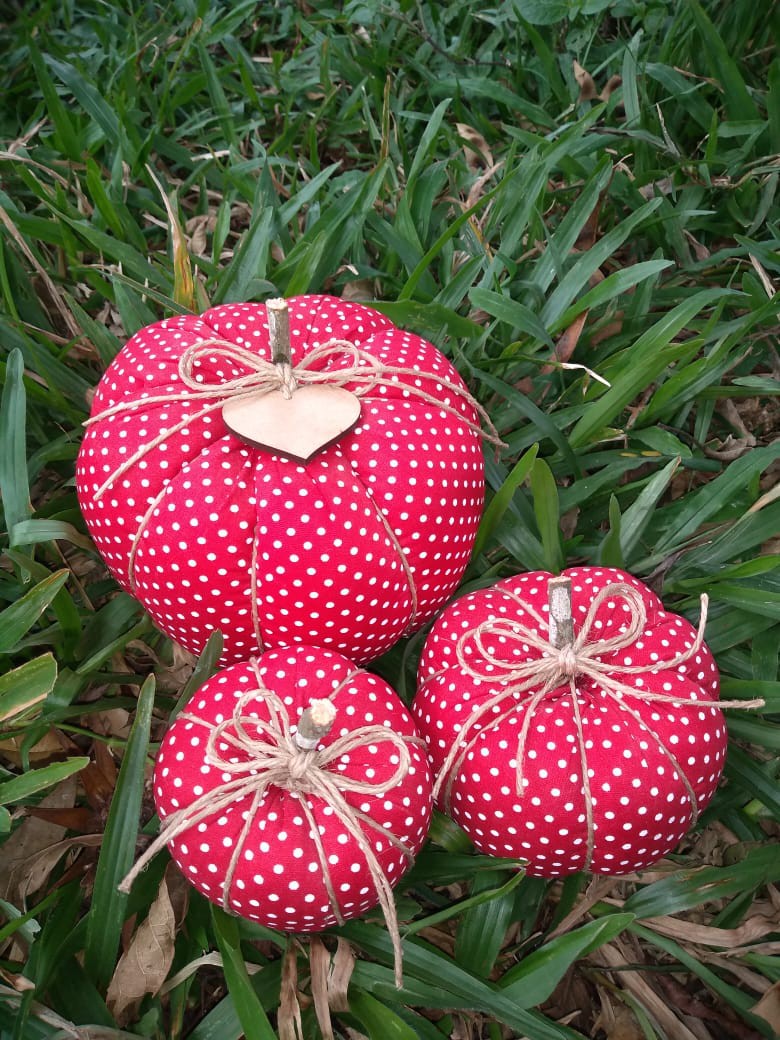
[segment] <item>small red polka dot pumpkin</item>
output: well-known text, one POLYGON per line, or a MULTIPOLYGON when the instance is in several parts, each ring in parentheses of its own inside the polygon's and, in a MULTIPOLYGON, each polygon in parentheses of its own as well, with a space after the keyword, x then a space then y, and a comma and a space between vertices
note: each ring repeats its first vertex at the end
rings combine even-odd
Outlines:
POLYGON ((431 816, 431 776, 425 748, 409 712, 385 681, 356 667, 339 653, 298 644, 225 669, 200 688, 173 723, 162 742, 154 771, 154 796, 162 826, 158 846, 165 842, 186 878, 209 899, 242 916, 279 930, 314 932, 361 914, 377 904, 404 875, 425 840, 431 816), (320 733, 298 742, 304 712, 311 704, 332 711, 320 733))
POLYGON ((397 328, 375 309, 325 296, 303 296, 288 300, 291 363, 306 369, 301 378, 330 380, 357 363, 361 373, 342 385, 360 399, 358 424, 305 461, 248 442, 227 427, 221 408, 253 378, 254 365, 271 361, 266 305, 247 303, 218 306, 201 315, 172 317, 136 332, 110 366, 97 389, 77 467, 77 494, 88 528, 114 577, 140 600, 160 628, 192 652, 200 652, 213 629, 224 634, 223 665, 295 641, 332 648, 361 663, 374 658, 435 615, 458 584, 469 559, 484 500, 483 458, 476 406, 450 362, 426 340, 397 328))
POLYGON ((578 567, 563 572, 571 582, 574 647, 552 640, 556 622, 550 620, 550 573, 536 572, 512 577, 458 599, 440 615, 426 641, 419 668, 419 687, 412 709, 432 756, 439 800, 483 852, 526 860, 528 874, 554 878, 588 868, 592 873, 625 874, 647 866, 672 850, 713 796, 723 769, 727 737, 724 717, 716 704, 720 681, 711 653, 688 621, 666 611, 656 595, 632 576, 612 568, 578 567))

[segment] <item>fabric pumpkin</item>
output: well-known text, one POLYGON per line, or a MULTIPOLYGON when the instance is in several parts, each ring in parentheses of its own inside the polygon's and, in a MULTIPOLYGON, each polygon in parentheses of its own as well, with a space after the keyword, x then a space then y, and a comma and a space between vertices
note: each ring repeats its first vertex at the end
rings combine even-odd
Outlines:
MULTIPOLYGON (((360 396, 361 411, 357 426, 304 463, 246 442, 228 430, 218 409, 230 396, 231 381, 245 377, 252 367, 221 349, 220 343, 270 361, 265 305, 251 303, 227 304, 195 316, 177 316, 139 330, 128 342, 100 380, 77 465, 77 493, 89 531, 114 577, 140 600, 161 630, 197 654, 217 627, 224 635, 223 665, 264 650, 297 642, 330 647, 361 663, 374 658, 434 616, 458 584, 470 557, 483 503, 484 470, 477 411, 460 377, 440 351, 415 334, 401 331, 374 309, 326 296, 301 296, 288 301, 293 366, 331 340, 359 346, 385 373, 384 382, 345 383, 360 396), (213 389, 205 396, 182 380, 183 355, 203 343, 190 372, 197 383, 213 389)), ((353 362, 347 348, 337 348, 311 362, 312 368, 336 374, 353 362)))
POLYGON ((154 773, 154 798, 162 824, 161 836, 184 875, 204 896, 239 915, 279 930, 312 933, 363 913, 378 903, 377 883, 364 848, 368 846, 386 889, 400 881, 425 840, 431 816, 431 775, 426 753, 409 712, 385 681, 358 668, 334 651, 296 645, 223 670, 201 687, 169 729, 159 750, 154 773), (312 752, 301 752, 293 742, 302 714, 313 699, 329 699, 335 708, 335 723, 312 752), (351 830, 331 795, 323 797, 322 776, 326 787, 339 790, 354 818, 351 830))
POLYGON ((645 867, 672 851, 714 794, 723 768, 727 738, 723 714, 715 704, 720 685, 713 657, 688 621, 665 610, 658 597, 634 577, 611 567, 578 567, 562 572, 570 578, 574 629, 576 636, 597 596, 608 587, 626 585, 644 606, 645 624, 628 646, 599 655, 598 644, 627 632, 632 614, 631 603, 620 593, 606 596, 592 616, 586 647, 607 676, 574 675, 575 704, 568 679, 555 680, 545 694, 532 672, 549 666, 554 647, 544 650, 522 635, 521 625, 547 643, 549 573, 535 572, 512 577, 458 599, 440 615, 425 643, 412 710, 431 753, 435 774, 441 772, 454 746, 460 747, 454 768, 437 780, 440 802, 483 852, 526 860, 528 874, 552 878, 589 868, 593 873, 626 874, 645 867), (492 698, 494 704, 469 726, 468 717, 492 698), (630 689, 609 690, 607 680, 630 689), (664 667, 682 653, 688 660, 664 667), (522 682, 512 675, 526 667, 522 682), (524 718, 534 697, 532 718, 524 718))

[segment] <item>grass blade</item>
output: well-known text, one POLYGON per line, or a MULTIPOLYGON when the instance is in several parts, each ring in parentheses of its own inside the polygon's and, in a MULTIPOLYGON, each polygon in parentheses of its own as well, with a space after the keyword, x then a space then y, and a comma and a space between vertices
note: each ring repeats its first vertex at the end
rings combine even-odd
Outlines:
POLYGON ((24 362, 21 350, 15 349, 10 352, 6 365, 5 381, 0 404, 0 442, 3 446, 0 452, 0 496, 2 500, 6 531, 10 531, 16 523, 26 520, 32 515, 27 468, 26 435, 26 394, 23 380, 24 362))
POLYGON ((49 653, 29 661, 0 676, 0 724, 7 724, 12 720, 18 721, 20 716, 28 715, 35 706, 43 701, 54 686, 57 676, 57 664, 53 654, 49 653))
POLYGON ((493 532, 500 522, 509 506, 516 490, 525 480, 533 468, 538 452, 538 445, 534 445, 520 458, 493 497, 484 512, 477 534, 472 555, 475 559, 482 550, 493 532))
POLYGON ((530 954, 504 975, 501 986, 502 993, 518 1003, 519 1007, 530 1008, 546 1001, 566 972, 575 961, 587 955, 613 939, 636 919, 632 913, 615 913, 586 924, 572 931, 551 939, 540 949, 530 954))
POLYGON ((760 116, 757 108, 747 88, 737 65, 709 17, 697 0, 687 0, 698 32, 702 40, 704 54, 723 90, 725 107, 731 119, 739 121, 759 120, 760 116))
POLYGON ((687 346, 671 342, 684 326, 708 304, 727 295, 725 290, 709 289, 698 292, 675 307, 661 318, 634 343, 631 349, 631 363, 624 366, 618 376, 612 380, 612 386, 599 398, 590 402, 588 409, 575 426, 569 438, 570 445, 574 448, 582 447, 618 417, 623 408, 645 387, 654 381, 670 363, 687 350, 687 346))
POLYGON ((54 573, 36 585, 20 599, 0 613, 0 654, 10 653, 48 607, 69 578, 71 573, 67 570, 61 570, 54 573))
POLYGON ((370 1040, 419 1040, 418 1033, 383 1003, 361 990, 353 988, 349 995, 350 1011, 359 1021, 370 1040))
POLYGON ((634 914, 636 918, 652 917, 676 914, 715 900, 724 899, 750 891, 761 885, 780 879, 780 867, 776 847, 771 845, 752 849, 741 861, 726 867, 703 867, 690 870, 681 870, 640 889, 628 898, 623 905, 623 910, 634 914))
POLYGON ((675 458, 662 469, 652 476, 630 507, 622 514, 620 524, 620 545, 624 559, 630 561, 642 535, 653 515, 654 509, 669 485, 681 462, 680 458, 675 458))
POLYGON ((261 1002, 251 983, 242 953, 238 923, 235 918, 227 914, 216 906, 211 907, 214 931, 222 958, 226 981, 240 1022, 247 1040, 276 1040, 276 1034, 272 1028, 261 1002))
POLYGON ((531 488, 533 497, 534 511, 542 542, 547 569, 556 574, 564 568, 564 559, 559 522, 560 518, 558 492, 552 472, 544 460, 536 459, 531 469, 531 488))
POLYGON ((135 718, 115 787, 97 867, 91 905, 88 917, 84 964, 87 972, 101 991, 105 992, 114 971, 128 896, 118 891, 118 885, 129 871, 135 855, 136 839, 145 778, 149 737, 155 689, 155 676, 149 676, 140 690, 135 718))
POLYGON ((86 767, 89 763, 89 758, 81 757, 55 763, 29 771, 0 784, 0 803, 9 804, 22 801, 41 791, 53 786, 70 776, 86 767))

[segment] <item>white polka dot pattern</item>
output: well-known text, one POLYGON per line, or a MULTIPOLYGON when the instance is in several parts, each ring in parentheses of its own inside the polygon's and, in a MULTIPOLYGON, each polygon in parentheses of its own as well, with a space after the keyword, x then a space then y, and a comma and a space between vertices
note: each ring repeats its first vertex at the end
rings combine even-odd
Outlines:
MULTIPOLYGON (((87 526, 108 567, 123 587, 136 595, 162 630, 197 654, 216 627, 225 635, 223 664, 244 659, 261 650, 301 642, 330 647, 363 664, 433 617, 458 585, 470 557, 484 496, 483 454, 473 404, 438 382, 465 385, 439 350, 416 335, 399 330, 377 311, 327 296, 305 296, 289 300, 293 364, 314 348, 337 338, 352 341, 385 365, 416 370, 433 378, 400 375, 392 386, 376 385, 363 395, 358 427, 304 464, 244 443, 227 429, 218 410, 185 425, 118 474, 119 468, 163 432, 177 426, 199 410, 179 376, 178 363, 187 346, 215 336, 268 358, 268 330, 264 306, 254 303, 222 305, 199 316, 179 316, 145 328, 132 337, 101 379, 93 404, 93 416, 122 403, 150 401, 103 418, 88 427, 78 459, 77 490, 87 526), (432 395, 451 411, 440 409, 410 392, 411 387, 432 395)), ((215 356, 197 364, 194 375, 212 383, 245 374, 239 362, 215 356)), ((346 354, 322 362, 329 369, 352 363, 346 354)))
MULTIPOLYGON (((365 858, 354 836, 348 834, 326 801, 300 792, 270 785, 256 809, 227 894, 231 911, 275 929, 303 932, 317 931, 336 924, 322 872, 315 841, 300 805, 304 798, 314 818, 343 919, 350 919, 377 905, 377 894, 365 858)), ((381 726, 400 735, 417 736, 416 724, 396 694, 381 678, 360 670, 334 651, 300 645, 267 653, 258 659, 263 683, 283 701, 293 726, 312 699, 331 697, 338 711, 333 729, 320 743, 321 748, 366 726, 381 726)), ((154 774, 155 803, 162 822, 171 813, 186 808, 231 778, 209 763, 206 753, 208 727, 181 717, 173 723, 160 748, 154 774)), ((227 869, 253 798, 248 796, 190 828, 169 843, 170 852, 187 879, 211 901, 222 903, 227 869)), ((431 774, 424 748, 408 743, 412 764, 402 781, 384 796, 346 792, 349 804, 387 829, 416 855, 425 840, 431 816, 431 774)), ((185 711, 212 727, 229 718, 238 699, 258 686, 256 674, 249 663, 238 663, 215 675, 192 698, 185 711)), ((399 760, 397 748, 390 742, 377 741, 343 754, 327 767, 331 773, 382 784, 398 769, 399 760)), ((365 822, 360 826, 390 884, 395 885, 410 867, 407 857, 380 831, 365 822)), ((259 698, 251 702, 243 715, 268 720, 268 703, 259 698)))
MULTIPOLYGON (((696 632, 686 620, 666 611, 657 596, 634 577, 613 568, 581 567, 562 572, 571 578, 575 634, 596 594, 610 583, 625 582, 640 591, 647 610, 647 625, 633 645, 603 658, 615 679, 637 688, 636 697, 625 698, 625 707, 589 677, 575 679, 593 811, 592 873, 625 874, 647 866, 672 850, 691 826, 691 797, 672 760, 680 764, 701 812, 714 795, 723 767, 728 734, 720 708, 647 699, 642 693, 658 693, 683 700, 716 700, 719 692, 718 672, 707 646, 673 669, 624 674, 620 667, 655 666, 694 646, 696 632)), ((485 717, 471 731, 478 736, 452 782, 449 811, 482 852, 527 860, 529 875, 557 878, 585 868, 588 833, 580 742, 568 684, 551 691, 536 709, 524 748, 522 798, 515 789, 518 739, 530 693, 517 694, 517 709, 495 727, 485 717)), ((548 572, 532 572, 507 579, 458 599, 439 616, 425 644, 418 675, 419 689, 411 709, 430 750, 435 772, 439 770, 470 712, 501 689, 502 679, 481 682, 462 670, 455 656, 458 641, 482 622, 496 618, 516 619, 539 633, 539 627, 510 594, 514 594, 546 617, 548 572)), ((602 604, 592 631, 605 639, 628 629, 628 605, 617 597, 602 604)), ((540 650, 492 634, 485 639, 485 649, 502 662, 539 659, 540 650)), ((475 660, 476 645, 467 639, 464 659, 475 660)), ((491 667, 482 662, 478 670, 487 672, 491 667)))

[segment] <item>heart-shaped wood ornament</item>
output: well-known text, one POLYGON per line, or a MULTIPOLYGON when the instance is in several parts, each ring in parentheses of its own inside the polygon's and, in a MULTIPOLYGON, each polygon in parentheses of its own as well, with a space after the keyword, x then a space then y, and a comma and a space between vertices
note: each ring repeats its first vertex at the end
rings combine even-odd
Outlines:
POLYGON ((360 416, 361 408, 360 398, 342 387, 323 384, 298 386, 289 399, 279 390, 229 400, 222 409, 222 416, 227 427, 236 435, 255 446, 283 454, 297 461, 306 462, 316 453, 336 441, 355 426, 360 416))

